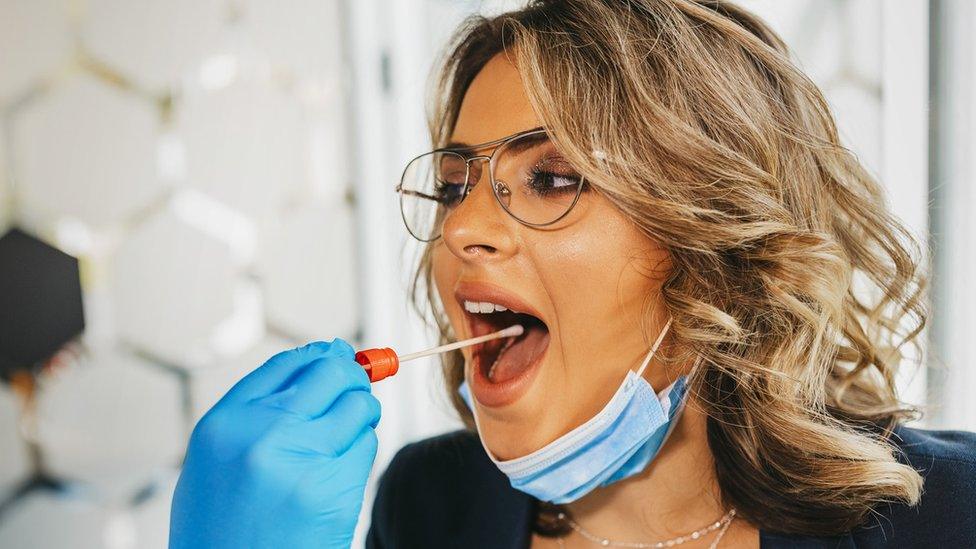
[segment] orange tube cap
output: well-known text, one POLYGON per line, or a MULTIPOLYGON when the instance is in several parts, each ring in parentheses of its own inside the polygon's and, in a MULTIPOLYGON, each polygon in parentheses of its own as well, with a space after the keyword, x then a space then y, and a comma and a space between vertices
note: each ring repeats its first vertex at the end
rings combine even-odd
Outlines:
POLYGON ((375 382, 391 376, 397 373, 399 364, 398 356, 392 348, 375 348, 358 351, 355 355, 355 360, 365 368, 371 382, 375 382))

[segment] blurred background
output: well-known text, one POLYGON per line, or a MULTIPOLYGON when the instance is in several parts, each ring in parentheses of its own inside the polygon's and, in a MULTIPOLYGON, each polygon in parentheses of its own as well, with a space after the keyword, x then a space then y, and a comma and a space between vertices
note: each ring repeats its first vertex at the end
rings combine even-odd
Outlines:
MULTIPOLYGON (((356 347, 391 346, 402 351, 421 349, 435 338, 408 306, 406 289, 416 250, 402 226, 393 189, 406 160, 428 148, 423 111, 427 77, 437 52, 464 16, 518 7, 518 1, 366 0, 0 0, 0 236, 0 339, 0 348, 24 347, 14 336, 28 324, 18 307, 29 306, 55 320, 56 349, 24 337, 31 361, 3 356, 0 389, 0 548, 165 548, 170 497, 192 425, 234 382, 275 352, 315 339, 347 338, 356 347)), ((968 0, 751 0, 741 2, 771 23, 793 48, 797 61, 827 93, 846 143, 887 187, 892 207, 931 250, 934 317, 926 330, 923 356, 906 357, 924 365, 900 379, 907 400, 927 407, 924 427, 976 429, 976 379, 969 313, 976 310, 973 177, 976 173, 976 5, 968 0)), ((433 363, 413 363, 374 389, 384 406, 379 452, 355 546, 362 544, 376 478, 403 443, 459 427, 433 363)))

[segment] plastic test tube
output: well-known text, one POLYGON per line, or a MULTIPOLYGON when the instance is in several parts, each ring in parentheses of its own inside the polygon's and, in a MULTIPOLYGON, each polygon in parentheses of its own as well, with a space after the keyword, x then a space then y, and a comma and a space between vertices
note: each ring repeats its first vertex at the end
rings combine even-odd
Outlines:
POLYGON ((366 349, 359 351, 355 354, 355 360, 363 366, 369 376, 370 382, 375 382, 396 374, 400 363, 430 355, 437 354, 499 338, 518 336, 525 332, 522 325, 517 324, 493 333, 464 340, 405 355, 399 357, 393 349, 387 347, 366 349))

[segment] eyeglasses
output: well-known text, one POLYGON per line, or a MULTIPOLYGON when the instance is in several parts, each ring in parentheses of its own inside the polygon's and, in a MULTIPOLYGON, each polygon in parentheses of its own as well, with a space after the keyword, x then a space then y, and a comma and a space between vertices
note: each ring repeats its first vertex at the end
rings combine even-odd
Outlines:
POLYGON ((583 177, 576 173, 555 148, 546 129, 537 128, 478 145, 438 149, 415 157, 407 165, 395 190, 399 193, 401 213, 408 232, 420 241, 429 242, 441 236, 444 220, 455 210, 481 178, 483 165, 476 161, 487 161, 489 183, 496 200, 507 213, 524 225, 538 227, 552 225, 566 216, 577 203, 585 185, 583 177), (473 155, 472 151, 495 145, 490 155, 473 155))

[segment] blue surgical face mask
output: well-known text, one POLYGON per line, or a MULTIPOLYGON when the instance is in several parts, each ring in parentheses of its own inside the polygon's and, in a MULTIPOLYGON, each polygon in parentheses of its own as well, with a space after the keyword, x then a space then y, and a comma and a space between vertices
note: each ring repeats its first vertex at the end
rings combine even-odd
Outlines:
MULTIPOLYGON (((637 371, 629 370, 623 382, 608 403, 591 419, 531 454, 511 460, 499 461, 480 439, 489 457, 508 478, 513 487, 540 500, 560 504, 575 501, 596 488, 608 485, 643 471, 656 455, 673 429, 685 402, 687 377, 682 376, 658 394, 642 375, 671 324, 669 320, 637 371)), ((466 380, 459 388, 459 392, 479 423, 466 380)))

